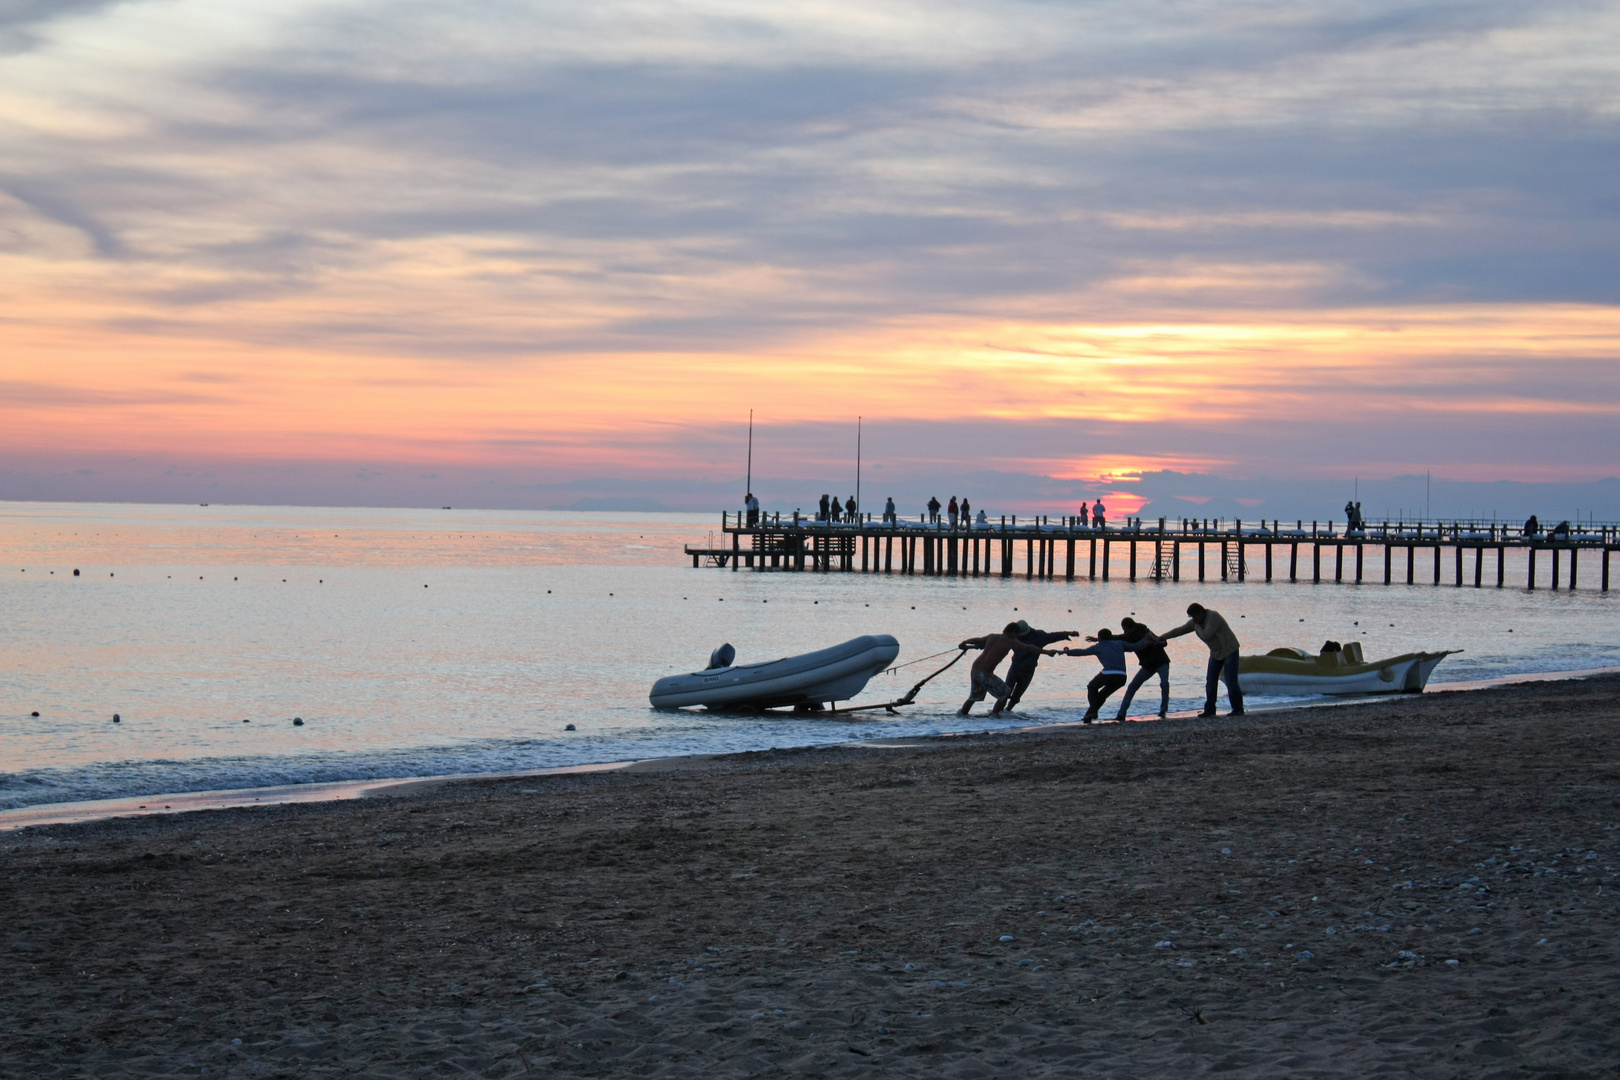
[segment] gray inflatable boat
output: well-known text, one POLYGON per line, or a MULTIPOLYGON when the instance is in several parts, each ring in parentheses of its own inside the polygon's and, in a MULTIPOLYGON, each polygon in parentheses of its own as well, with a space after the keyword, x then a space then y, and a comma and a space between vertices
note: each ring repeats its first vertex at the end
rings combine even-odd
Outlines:
POLYGON ((652 706, 663 710, 702 705, 714 710, 757 709, 792 706, 809 709, 833 702, 850 700, 863 690, 871 677, 893 664, 899 649, 897 640, 891 635, 865 635, 829 648, 758 664, 734 665, 734 651, 728 644, 714 651, 709 670, 665 677, 656 681, 649 696, 652 706))

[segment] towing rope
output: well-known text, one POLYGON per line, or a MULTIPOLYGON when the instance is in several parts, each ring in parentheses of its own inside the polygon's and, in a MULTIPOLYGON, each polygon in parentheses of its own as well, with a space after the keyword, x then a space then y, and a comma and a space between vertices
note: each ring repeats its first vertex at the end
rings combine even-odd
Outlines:
POLYGON ((940 652, 933 654, 883 670, 882 674, 892 674, 904 668, 936 658, 958 650, 943 650, 940 652))
MULTIPOLYGON (((839 715, 849 713, 882 709, 895 715, 898 707, 911 704, 924 685, 956 664, 970 650, 959 647, 957 654, 946 664, 924 678, 912 687, 904 697, 890 702, 844 709, 833 709, 834 714, 839 715)), ((903 667, 937 657, 953 650, 946 650, 900 666, 903 667)), ((895 668, 887 671, 899 670, 895 668)))

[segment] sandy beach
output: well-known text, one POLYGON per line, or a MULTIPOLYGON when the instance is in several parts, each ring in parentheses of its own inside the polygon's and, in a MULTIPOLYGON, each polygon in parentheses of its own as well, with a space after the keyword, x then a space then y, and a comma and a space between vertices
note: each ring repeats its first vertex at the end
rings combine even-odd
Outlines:
POLYGON ((1620 679, 1608 676, 1250 716, 924 740, 906 745, 774 752, 657 763, 613 773, 430 785, 379 798, 41 827, 0 836, 5 943, 0 991, 0 1075, 22 1077, 778 1076, 1252 1076, 1611 1077, 1620 1061, 1613 967, 1620 924, 1620 679))

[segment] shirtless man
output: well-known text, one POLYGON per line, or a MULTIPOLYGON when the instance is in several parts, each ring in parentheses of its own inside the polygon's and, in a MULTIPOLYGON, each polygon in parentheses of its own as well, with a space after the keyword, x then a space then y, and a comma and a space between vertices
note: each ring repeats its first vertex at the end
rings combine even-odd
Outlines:
POLYGON ((1011 691, 1007 684, 993 673, 996 666, 1012 651, 1036 655, 1055 656, 1055 652, 1042 649, 1019 640, 1020 628, 1015 622, 1007 624, 1003 632, 964 640, 958 648, 965 649, 981 649, 982 653, 971 666, 971 694, 960 708, 959 715, 966 716, 975 702, 983 700, 988 693, 997 699, 991 715, 998 716, 1003 710, 1011 691))

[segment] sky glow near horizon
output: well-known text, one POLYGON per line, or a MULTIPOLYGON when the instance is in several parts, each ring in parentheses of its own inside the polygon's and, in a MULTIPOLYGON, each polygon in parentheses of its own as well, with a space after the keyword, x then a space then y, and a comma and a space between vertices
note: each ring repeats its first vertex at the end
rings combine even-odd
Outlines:
POLYGON ((236 3, 23 0, 0 11, 0 453, 33 478, 133 459, 156 462, 346 461, 538 469, 550 476, 693 476, 734 465, 748 408, 793 456, 776 474, 805 475, 847 456, 848 426, 866 416, 878 460, 897 470, 984 468, 1073 479, 1162 468, 1227 475, 1364 476, 1429 470, 1458 479, 1585 480, 1615 474, 1620 446, 1620 7, 1612 3, 820 3, 779 9, 735 3, 236 3), (883 440, 932 420, 957 437, 883 440))

